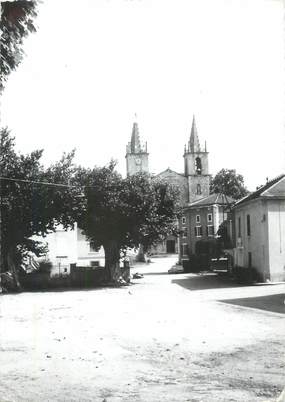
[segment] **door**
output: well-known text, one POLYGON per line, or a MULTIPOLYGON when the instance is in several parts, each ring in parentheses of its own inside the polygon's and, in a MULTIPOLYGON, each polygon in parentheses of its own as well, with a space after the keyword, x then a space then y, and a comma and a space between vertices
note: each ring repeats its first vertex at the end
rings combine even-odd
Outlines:
POLYGON ((172 254, 176 253, 175 252, 175 240, 167 240, 166 243, 166 252, 172 254))

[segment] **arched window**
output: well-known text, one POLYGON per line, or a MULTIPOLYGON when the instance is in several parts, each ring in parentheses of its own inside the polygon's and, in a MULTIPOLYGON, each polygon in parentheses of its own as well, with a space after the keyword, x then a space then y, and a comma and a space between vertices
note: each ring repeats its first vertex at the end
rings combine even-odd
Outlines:
POLYGON ((201 185, 199 184, 197 184, 197 195, 201 195, 201 185))
POLYGON ((200 175, 202 172, 202 164, 201 159, 200 157, 196 157, 195 162, 195 169, 197 174, 200 175))

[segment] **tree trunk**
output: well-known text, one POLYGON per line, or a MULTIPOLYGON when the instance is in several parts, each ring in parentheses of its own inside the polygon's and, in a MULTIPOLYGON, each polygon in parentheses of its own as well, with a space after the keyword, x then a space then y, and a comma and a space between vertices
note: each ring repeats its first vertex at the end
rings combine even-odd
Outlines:
POLYGON ((11 273, 12 273, 14 281, 15 290, 21 290, 21 286, 19 280, 18 273, 14 260, 14 255, 13 251, 9 250, 7 260, 8 264, 8 268, 11 273))
POLYGON ((114 240, 107 242, 103 246, 105 253, 105 268, 107 271, 108 275, 108 279, 112 282, 118 282, 120 277, 121 277, 120 264, 120 250, 116 241, 114 240))
POLYGON ((145 254, 143 245, 141 243, 139 246, 138 253, 136 257, 136 261, 141 262, 146 262, 145 254))

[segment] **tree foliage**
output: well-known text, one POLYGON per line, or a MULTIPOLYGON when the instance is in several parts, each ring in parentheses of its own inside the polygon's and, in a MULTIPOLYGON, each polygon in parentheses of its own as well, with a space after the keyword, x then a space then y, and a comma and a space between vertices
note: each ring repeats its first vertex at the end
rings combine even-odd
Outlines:
POLYGON ((0 26, 1 36, 0 40, 1 52, 1 69, 0 92, 3 89, 4 83, 11 71, 15 69, 21 61, 24 53, 22 47, 24 38, 30 33, 36 31, 36 28, 34 24, 34 20, 37 14, 37 1, 19 0, 15 1, 1 1, 0 5, 1 9, 1 17, 0 26))
POLYGON ((237 173, 235 169, 222 169, 211 179, 210 188, 211 193, 223 193, 226 195, 231 197, 236 200, 241 198, 245 196, 248 192, 244 184, 244 179, 242 175, 237 173))
POLYGON ((146 248, 165 238, 174 228, 177 216, 178 196, 178 191, 166 183, 153 179, 150 175, 143 173, 131 176, 124 179, 115 171, 115 163, 111 162, 108 166, 91 170, 81 169, 78 173, 78 181, 85 186, 86 207, 79 220, 79 225, 95 247, 103 246, 105 253, 105 265, 109 273, 109 279, 116 280, 119 275, 119 261, 122 254, 129 248, 136 248, 141 244, 146 248))
POLYGON ((73 158, 74 152, 64 155, 59 162, 45 169, 41 163, 42 150, 37 150, 25 155, 16 152, 14 140, 7 129, 2 129, 0 133, 1 137, 0 150, 0 170, 1 178, 0 182, 1 234, 1 242, 2 266, 7 269, 12 264, 19 265, 20 261, 27 253, 32 252, 39 256, 46 250, 42 243, 30 238, 35 235, 44 236, 48 233, 55 231, 60 223, 65 228, 72 227, 76 220, 80 205, 78 197, 78 189, 53 185, 39 184, 39 182, 56 184, 63 183, 67 184, 74 174, 73 158))

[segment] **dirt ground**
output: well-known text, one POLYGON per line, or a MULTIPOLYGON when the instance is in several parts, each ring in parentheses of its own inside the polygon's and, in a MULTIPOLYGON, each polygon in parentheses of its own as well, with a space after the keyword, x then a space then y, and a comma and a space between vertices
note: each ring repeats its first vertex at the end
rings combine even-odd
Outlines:
POLYGON ((48 401, 150 402, 201 401, 274 401, 280 394, 285 384, 284 303, 284 285, 237 286, 226 278, 208 274, 202 275, 186 274, 168 275, 167 271, 175 261, 175 258, 154 259, 151 264, 135 267, 132 272, 143 272, 145 277, 133 281, 132 285, 126 287, 77 291, 39 292, 0 296, 0 402, 27 401, 31 402, 48 401))

